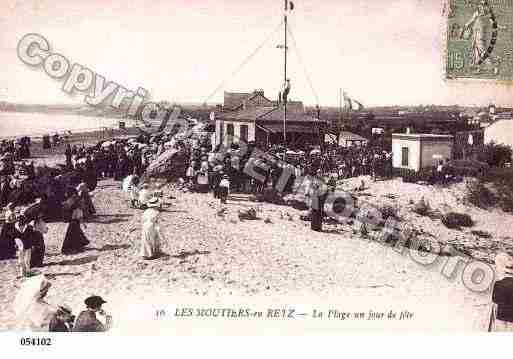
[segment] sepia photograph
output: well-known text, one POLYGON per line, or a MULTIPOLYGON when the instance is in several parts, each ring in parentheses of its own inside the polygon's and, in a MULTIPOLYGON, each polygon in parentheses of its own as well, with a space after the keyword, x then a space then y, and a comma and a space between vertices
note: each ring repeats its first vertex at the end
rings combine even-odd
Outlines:
POLYGON ((213 335, 286 335, 364 333, 485 333, 513 331, 513 0, 271 0, 165 1, 3 0, 0 5, 0 159, 0 332, 23 336, 17 346, 50 346, 53 333, 100 332, 102 336, 213 335))

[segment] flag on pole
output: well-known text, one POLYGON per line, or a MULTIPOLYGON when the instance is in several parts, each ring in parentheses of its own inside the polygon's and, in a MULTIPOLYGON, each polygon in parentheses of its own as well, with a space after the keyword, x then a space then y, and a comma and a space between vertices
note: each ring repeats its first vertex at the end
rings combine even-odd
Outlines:
POLYGON ((344 110, 347 111, 361 111, 365 108, 364 107, 360 102, 354 99, 351 99, 346 92, 343 93, 344 105, 344 110))
POLYGON ((356 110, 357 111, 362 111, 364 108, 364 106, 359 102, 353 99, 353 103, 356 103, 358 107, 356 110))
POLYGON ((294 10, 295 5, 294 4, 291 0, 289 3, 289 8, 291 11, 294 10))

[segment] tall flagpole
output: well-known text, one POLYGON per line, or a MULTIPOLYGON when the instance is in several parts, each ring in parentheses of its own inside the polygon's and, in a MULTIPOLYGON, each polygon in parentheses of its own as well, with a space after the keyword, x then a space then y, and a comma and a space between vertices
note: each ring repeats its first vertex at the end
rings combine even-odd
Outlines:
MULTIPOLYGON (((287 43, 287 22, 288 0, 284 0, 284 40, 284 83, 283 81, 284 87, 287 82, 287 50, 288 52, 287 43)), ((287 143, 286 140, 286 127, 287 109, 288 95, 284 97, 284 107, 283 130, 283 140, 285 147, 287 143)))

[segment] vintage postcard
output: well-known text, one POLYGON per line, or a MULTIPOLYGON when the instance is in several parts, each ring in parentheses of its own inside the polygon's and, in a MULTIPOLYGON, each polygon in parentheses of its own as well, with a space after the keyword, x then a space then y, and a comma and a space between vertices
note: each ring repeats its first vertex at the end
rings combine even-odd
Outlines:
POLYGON ((102 332, 106 336, 135 336, 218 334, 297 334, 357 332, 483 332, 513 329, 513 91, 502 80, 513 79, 513 4, 512 0, 440 1, 397 0, 197 1, 4 0, 0 5, 0 165, 0 331, 20 334, 20 346, 49 346, 54 332, 102 332), (460 83, 444 79, 445 70, 451 78, 491 79, 495 81, 460 83), (442 41, 444 21, 448 21, 447 49, 442 41), (439 61, 447 50, 447 65, 439 61))
POLYGON ((447 55, 446 59, 447 77, 451 79, 460 78, 501 80, 513 80, 513 2, 508 0, 449 0, 446 7, 447 25, 447 55))

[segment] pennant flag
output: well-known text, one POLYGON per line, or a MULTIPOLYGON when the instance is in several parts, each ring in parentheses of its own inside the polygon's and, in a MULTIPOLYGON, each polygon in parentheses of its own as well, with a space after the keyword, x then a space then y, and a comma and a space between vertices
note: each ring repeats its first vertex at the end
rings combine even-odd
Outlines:
POLYGON ((365 108, 364 107, 360 102, 354 99, 351 99, 346 92, 343 93, 344 105, 344 110, 347 111, 361 111, 365 108))
POLYGON ((294 10, 294 4, 291 0, 289 3, 289 8, 291 11, 294 10))
POLYGON ((353 99, 352 101, 357 104, 358 108, 357 107, 356 111, 362 111, 364 108, 364 106, 359 102, 353 99))

